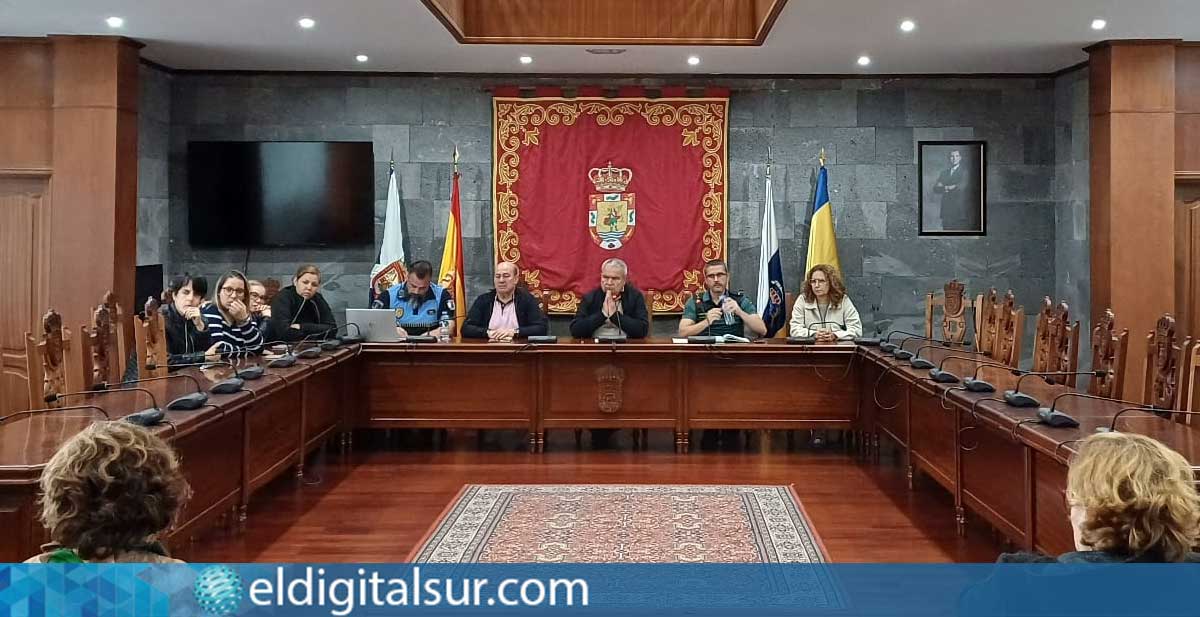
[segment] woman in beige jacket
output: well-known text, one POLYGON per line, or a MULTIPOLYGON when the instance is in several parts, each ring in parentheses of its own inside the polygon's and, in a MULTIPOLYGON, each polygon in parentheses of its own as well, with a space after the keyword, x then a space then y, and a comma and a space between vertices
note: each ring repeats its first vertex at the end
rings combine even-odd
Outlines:
POLYGON ((817 343, 831 343, 844 340, 851 340, 862 335, 862 325, 858 312, 846 292, 845 286, 836 269, 826 264, 818 264, 811 268, 804 283, 802 297, 795 302, 789 326, 789 334, 794 337, 814 337, 817 343))

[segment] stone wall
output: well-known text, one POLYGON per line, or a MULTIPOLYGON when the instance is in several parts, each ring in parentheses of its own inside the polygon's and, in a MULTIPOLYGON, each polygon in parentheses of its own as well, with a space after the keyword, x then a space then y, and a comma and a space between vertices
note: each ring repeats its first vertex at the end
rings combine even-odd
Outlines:
POLYGON ((1090 134, 1088 73, 1086 68, 1059 77, 1055 81, 1055 161, 1054 184, 1055 219, 1055 274, 1054 297, 1069 304, 1072 320, 1079 320, 1082 328, 1080 362, 1081 370, 1088 370, 1091 363, 1089 343, 1091 319, 1089 219, 1090 203, 1090 134))
POLYGON ((172 75, 144 64, 139 71, 139 84, 140 88, 138 138, 138 200, 137 265, 170 264, 169 211, 170 192, 168 179, 172 75))
MULTIPOLYGON (((684 84, 696 88, 714 84, 733 88, 730 125, 729 246, 733 287, 755 295, 765 166, 769 147, 774 160, 775 203, 787 288, 797 288, 805 255, 817 154, 826 151, 842 266, 852 296, 870 332, 914 328, 922 319, 924 293, 957 276, 973 295, 990 286, 1013 289, 1030 311, 1044 294, 1063 295, 1065 275, 1056 269, 1064 208, 1055 180, 1063 177, 1064 147, 1076 138, 1063 139, 1064 123, 1057 113, 1067 78, 721 79, 717 82, 696 78, 684 84), (988 141, 988 236, 975 238, 917 237, 917 141, 948 139, 988 141)), ((464 245, 469 296, 489 289, 492 264, 490 84, 513 83, 514 77, 452 77, 182 74, 170 77, 169 238, 165 270, 212 275, 247 262, 246 251, 198 250, 187 245, 186 143, 190 140, 361 140, 374 142, 376 166, 376 247, 381 236, 389 156, 394 154, 403 204, 408 257, 439 261, 449 204, 451 147, 457 143, 461 153, 464 245)), ((366 303, 368 274, 378 249, 364 247, 352 250, 257 250, 248 255, 250 276, 288 278, 297 262, 314 261, 327 273, 325 293, 336 311, 366 303)), ((521 85, 576 85, 596 80, 520 77, 521 85)), ((605 85, 664 85, 661 78, 606 80, 605 85)), ((674 318, 656 319, 656 333, 673 331, 674 318)))

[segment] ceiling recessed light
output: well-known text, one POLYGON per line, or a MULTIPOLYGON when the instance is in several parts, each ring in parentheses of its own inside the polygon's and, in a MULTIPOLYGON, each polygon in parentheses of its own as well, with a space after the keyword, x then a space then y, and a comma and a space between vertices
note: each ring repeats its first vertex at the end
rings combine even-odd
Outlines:
POLYGON ((358 54, 355 59, 359 62, 362 63, 368 62, 369 58, 367 55, 363 54, 358 54))
POLYGON ((700 58, 696 56, 689 56, 687 59, 687 63, 692 66, 697 66, 700 62, 700 58))
POLYGON ((861 55, 857 60, 857 64, 864 67, 871 64, 871 58, 865 55, 861 55))
POLYGON ((530 56, 526 55, 523 55, 519 57, 519 59, 520 63, 525 64, 531 64, 533 60, 534 59, 530 56))
POLYGON ((107 25, 111 28, 121 28, 124 23, 124 19, 120 17, 115 16, 110 16, 106 20, 107 25))
POLYGON ((314 19, 307 17, 303 17, 298 20, 298 24, 301 28, 308 29, 315 27, 316 23, 314 19))
POLYGON ((904 32, 910 32, 914 31, 916 27, 916 24, 913 20, 907 19, 900 22, 899 28, 904 32))
POLYGON ((1091 22, 1091 28, 1094 30, 1103 30, 1107 24, 1106 20, 1097 18, 1091 22))
POLYGON ((590 54, 599 55, 615 55, 623 53, 627 50, 626 49, 620 48, 589 48, 585 50, 590 54))

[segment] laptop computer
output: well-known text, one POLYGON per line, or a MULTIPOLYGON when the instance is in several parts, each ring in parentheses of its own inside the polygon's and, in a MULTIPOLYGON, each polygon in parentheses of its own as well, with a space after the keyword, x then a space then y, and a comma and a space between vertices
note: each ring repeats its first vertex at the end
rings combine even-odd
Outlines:
POLYGON ((391 309, 366 309, 346 308, 346 322, 358 324, 361 334, 367 342, 397 342, 401 340, 396 331, 396 322, 395 311, 391 309))

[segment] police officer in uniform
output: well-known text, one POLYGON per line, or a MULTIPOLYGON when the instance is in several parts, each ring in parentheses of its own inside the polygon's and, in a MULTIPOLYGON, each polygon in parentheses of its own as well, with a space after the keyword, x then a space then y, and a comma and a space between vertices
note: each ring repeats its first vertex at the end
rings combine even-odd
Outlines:
POLYGON ((454 305, 449 293, 442 287, 432 282, 433 269, 431 263, 421 259, 410 264, 405 284, 393 286, 387 293, 388 308, 395 310, 397 332, 400 336, 421 335, 436 329, 441 318, 448 318, 450 325, 450 337, 455 335, 454 305))

